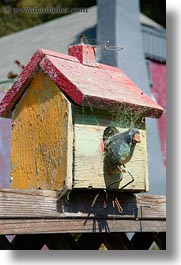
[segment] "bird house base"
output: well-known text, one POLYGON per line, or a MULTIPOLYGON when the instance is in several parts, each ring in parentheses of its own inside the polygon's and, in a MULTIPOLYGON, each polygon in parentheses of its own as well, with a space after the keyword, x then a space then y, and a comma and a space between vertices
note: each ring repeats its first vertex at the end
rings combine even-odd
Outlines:
POLYGON ((97 192, 93 191, 72 191, 69 197, 69 203, 61 200, 57 200, 58 196, 56 191, 44 190, 45 191, 35 190, 12 190, 0 189, 0 206, 4 206, 0 208, 0 234, 26 234, 49 233, 97 233, 128 232, 166 232, 166 200, 165 196, 154 195, 128 194, 117 194, 117 199, 121 206, 123 211, 120 213, 117 208, 112 202, 114 194, 113 192, 108 192, 107 202, 106 205, 104 204, 105 194, 101 193, 92 208, 91 206, 97 192))

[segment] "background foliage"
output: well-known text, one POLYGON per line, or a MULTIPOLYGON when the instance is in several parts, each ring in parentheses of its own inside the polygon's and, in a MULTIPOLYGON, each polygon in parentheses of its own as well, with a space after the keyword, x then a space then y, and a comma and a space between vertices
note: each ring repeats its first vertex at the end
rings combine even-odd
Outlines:
MULTIPOLYGON (((54 7, 59 6, 68 8, 79 7, 88 7, 96 5, 96 0, 86 0, 88 1, 80 0, 42 0, 38 1, 34 0, 33 1, 29 0, 0 0, 0 36, 3 36, 28 28, 62 16, 66 14, 49 14, 27 13, 13 13, 10 8, 15 8, 20 7, 18 8, 35 7, 54 7)), ((165 27, 166 23, 166 0, 140 0, 141 11, 145 14, 165 27)))

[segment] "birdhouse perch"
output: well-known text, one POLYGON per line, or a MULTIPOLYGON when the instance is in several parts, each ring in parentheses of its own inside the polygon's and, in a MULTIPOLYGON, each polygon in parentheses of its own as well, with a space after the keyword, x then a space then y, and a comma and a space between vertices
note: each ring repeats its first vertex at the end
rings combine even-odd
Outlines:
POLYGON ((0 103, 0 116, 12 119, 11 175, 11 188, 26 189, 45 189, 60 190, 64 188, 71 189, 110 189, 131 192, 148 191, 148 167, 146 141, 145 117, 159 118, 164 110, 142 91, 118 68, 96 63, 95 47, 81 43, 70 47, 68 55, 42 49, 37 51, 16 81, 0 103), (130 131, 134 126, 136 131, 130 140, 126 140, 130 131), (126 156, 131 155, 127 158, 123 157, 123 145, 128 149, 126 156), (110 128, 115 132, 106 134, 106 128, 110 128), (125 163, 130 172, 122 169, 125 163), (130 182, 130 173, 134 177, 134 181, 130 182))

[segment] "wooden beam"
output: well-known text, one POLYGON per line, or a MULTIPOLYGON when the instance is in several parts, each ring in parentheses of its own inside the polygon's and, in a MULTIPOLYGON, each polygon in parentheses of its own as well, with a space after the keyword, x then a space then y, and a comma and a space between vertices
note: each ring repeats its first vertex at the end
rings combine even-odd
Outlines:
POLYGON ((73 217, 87 217, 88 213, 90 213, 92 217, 96 215, 98 217, 112 217, 122 219, 128 218, 137 219, 166 219, 166 200, 165 196, 132 194, 125 194, 117 193, 116 195, 123 210, 124 211, 120 214, 116 207, 113 207, 112 201, 115 197, 115 193, 111 192, 106 193, 108 197, 107 202, 107 207, 104 207, 105 193, 103 192, 100 193, 93 208, 90 207, 95 197, 98 193, 98 191, 72 191, 69 197, 68 204, 58 199, 59 192, 47 190, 22 190, 4 189, 0 189, 0 218, 21 218, 19 217, 28 218, 28 217, 35 218, 40 218, 44 217, 48 218, 73 217))
POLYGON ((166 231, 165 221, 149 221, 123 220, 119 220, 110 219, 112 220, 96 219, 89 219, 85 226, 85 220, 80 218, 72 219, 61 218, 55 219, 56 218, 50 219, 45 218, 41 219, 35 219, 31 218, 25 219, 0 219, 0 234, 6 234, 4 235, 13 234, 22 234, 53 233, 89 233, 126 232, 145 232, 143 231, 152 232, 161 232, 166 231), (146 222, 145 227, 147 228, 143 229, 141 227, 142 222, 146 222))
POLYGON ((58 193, 55 191, 29 190, 20 190, 0 189, 0 234, 22 234, 63 233, 81 233, 104 232, 166 232, 166 200, 164 196, 151 195, 117 194, 116 196, 123 210, 120 214, 117 207, 113 206, 112 201, 116 194, 110 192, 107 194, 108 198, 105 206, 105 194, 101 192, 92 208, 91 205, 97 194, 97 190, 93 192, 89 191, 77 191, 71 192, 69 199, 65 197, 66 200, 58 199, 58 193))

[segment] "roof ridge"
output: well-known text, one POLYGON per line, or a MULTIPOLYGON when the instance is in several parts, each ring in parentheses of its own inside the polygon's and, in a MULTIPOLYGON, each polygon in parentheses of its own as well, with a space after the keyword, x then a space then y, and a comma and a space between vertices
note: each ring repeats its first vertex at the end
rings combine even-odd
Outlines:
POLYGON ((37 49, 41 51, 46 55, 51 56, 53 56, 54 57, 63 59, 71 61, 80 63, 78 59, 75 57, 67 54, 59 53, 61 52, 52 51, 47 49, 41 48, 37 49))
POLYGON ((131 81, 127 75, 118 68, 98 63, 95 67, 81 64, 78 59, 72 56, 48 50, 38 49, 32 57, 31 59, 0 103, 0 116, 7 118, 11 116, 11 113, 14 107, 25 91, 37 70, 41 68, 45 74, 47 74, 57 85, 69 97, 77 104, 87 106, 87 100, 96 108, 111 108, 113 104, 117 107, 126 105, 131 106, 133 111, 138 111, 148 117, 152 117, 159 118, 163 112, 163 108, 156 103, 131 81))

